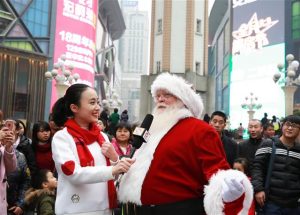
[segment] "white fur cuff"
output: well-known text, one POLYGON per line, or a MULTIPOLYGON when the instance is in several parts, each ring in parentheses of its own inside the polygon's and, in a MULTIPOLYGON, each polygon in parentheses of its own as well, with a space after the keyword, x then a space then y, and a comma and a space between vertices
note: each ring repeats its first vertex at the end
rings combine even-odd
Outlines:
POLYGON ((224 211, 224 203, 222 197, 222 184, 225 178, 231 177, 242 178, 242 183, 244 187, 245 193, 245 197, 243 203, 243 208, 239 213, 238 215, 247 215, 252 203, 253 199, 253 188, 247 176, 241 172, 236 170, 221 170, 214 174, 209 181, 209 185, 205 186, 204 193, 205 194, 204 201, 204 207, 207 214, 208 215, 220 215, 224 214, 223 209, 224 211))

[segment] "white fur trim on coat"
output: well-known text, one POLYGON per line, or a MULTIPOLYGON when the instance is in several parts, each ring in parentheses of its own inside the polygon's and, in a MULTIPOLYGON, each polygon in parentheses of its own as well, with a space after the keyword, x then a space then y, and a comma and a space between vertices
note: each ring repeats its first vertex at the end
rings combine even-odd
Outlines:
POLYGON ((192 116, 191 112, 187 109, 183 109, 179 110, 173 118, 167 122, 165 124, 164 128, 158 131, 156 130, 153 134, 151 128, 149 132, 150 136, 148 142, 143 144, 136 152, 133 157, 136 158, 136 162, 132 165, 127 173, 125 173, 121 179, 119 188, 118 193, 118 197, 119 201, 124 203, 128 202, 137 204, 138 205, 142 205, 141 198, 141 192, 143 183, 146 175, 150 167, 151 163, 153 159, 153 155, 160 141, 173 126, 181 119, 187 118, 192 116))
POLYGON ((204 108, 202 100, 200 95, 195 92, 192 88, 192 84, 190 84, 185 80, 181 77, 174 75, 169 74, 171 73, 162 73, 155 79, 151 87, 151 92, 153 97, 155 98, 156 92, 160 89, 164 89, 166 90, 181 100, 184 104, 191 112, 193 116, 200 119, 202 112, 204 108))
POLYGON ((224 205, 222 198, 222 183, 227 176, 232 175, 236 175, 236 179, 237 178, 243 177, 243 183, 245 191, 245 197, 243 203, 243 209, 237 214, 240 215, 248 215, 248 212, 251 206, 253 199, 253 188, 247 176, 241 172, 236 170, 220 170, 214 175, 213 175, 209 181, 209 184, 205 186, 204 193, 205 194, 204 199, 204 207, 207 214, 208 215, 223 215, 224 205))

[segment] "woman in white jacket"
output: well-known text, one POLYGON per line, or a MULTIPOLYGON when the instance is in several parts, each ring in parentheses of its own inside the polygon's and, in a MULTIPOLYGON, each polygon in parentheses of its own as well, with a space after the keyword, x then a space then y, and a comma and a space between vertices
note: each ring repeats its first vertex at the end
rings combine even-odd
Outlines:
POLYGON ((101 132, 98 126, 96 125, 100 111, 99 100, 95 90, 84 84, 75 84, 69 87, 64 97, 57 101, 53 108, 53 120, 59 126, 66 126, 63 130, 57 132, 53 137, 52 146, 53 157, 58 174, 58 182, 57 195, 55 207, 55 213, 58 215, 66 214, 81 215, 105 215, 111 214, 111 210, 116 206, 116 194, 113 182, 114 178, 120 173, 127 172, 134 160, 127 158, 119 161, 118 156, 105 134, 101 132))

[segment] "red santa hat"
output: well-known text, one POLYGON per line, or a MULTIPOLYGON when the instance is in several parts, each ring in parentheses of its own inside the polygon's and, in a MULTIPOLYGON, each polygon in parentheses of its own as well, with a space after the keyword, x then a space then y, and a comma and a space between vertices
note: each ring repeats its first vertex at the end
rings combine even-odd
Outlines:
POLYGON ((167 91, 182 101, 187 108, 191 112, 194 117, 199 118, 200 118, 203 110, 203 103, 200 95, 196 93, 193 89, 192 84, 190 84, 185 80, 183 78, 166 72, 159 75, 157 77, 154 81, 151 87, 151 93, 155 100, 155 97, 158 90, 163 89, 167 91))

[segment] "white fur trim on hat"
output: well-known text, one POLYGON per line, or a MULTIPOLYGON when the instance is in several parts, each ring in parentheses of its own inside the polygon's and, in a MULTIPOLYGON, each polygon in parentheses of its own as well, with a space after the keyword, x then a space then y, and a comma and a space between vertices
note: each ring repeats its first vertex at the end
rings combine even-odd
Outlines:
POLYGON ((204 193, 205 193, 204 200, 204 207, 207 214, 208 215, 223 215, 224 205, 222 197, 222 183, 224 180, 228 175, 232 176, 232 175, 237 177, 234 178, 238 178, 242 177, 243 179, 243 183, 242 181, 245 191, 245 197, 243 202, 243 206, 242 210, 237 214, 240 215, 248 215, 248 212, 251 206, 253 199, 253 188, 247 176, 243 173, 239 171, 230 169, 231 170, 222 170, 218 171, 215 175, 213 175, 209 181, 209 184, 205 186, 204 193))
POLYGON ((200 95, 195 92, 192 88, 192 84, 190 84, 185 80, 181 77, 175 75, 171 75, 171 74, 166 72, 159 75, 154 81, 151 87, 151 93, 154 98, 158 90, 163 89, 167 90, 169 92, 175 96, 183 102, 186 107, 190 110, 194 117, 199 118, 200 118, 203 110, 203 103, 200 95))

